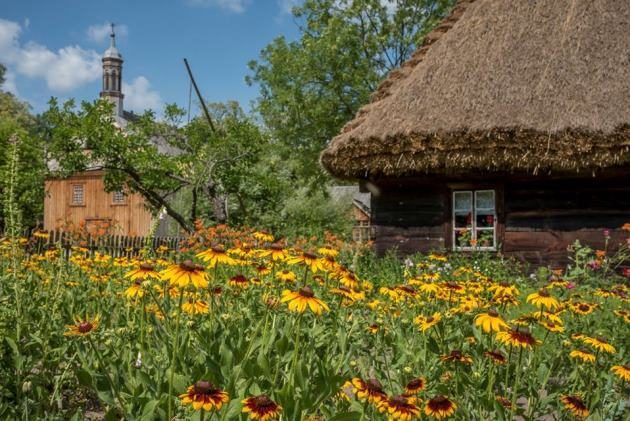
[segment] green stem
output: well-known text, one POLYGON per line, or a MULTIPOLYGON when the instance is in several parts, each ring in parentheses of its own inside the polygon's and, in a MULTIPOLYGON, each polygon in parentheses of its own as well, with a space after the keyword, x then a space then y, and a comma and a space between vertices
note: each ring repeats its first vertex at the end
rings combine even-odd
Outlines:
POLYGON ((176 328, 175 335, 173 339, 173 345, 171 361, 170 366, 169 387, 168 394, 168 420, 172 419, 172 394, 174 378, 175 366, 176 361, 178 340, 179 339, 180 321, 181 309, 183 301, 184 294, 184 290, 180 288, 180 293, 179 304, 177 309, 176 318, 176 328))
POLYGON ((115 388, 112 380, 108 373, 103 361, 102 357, 99 351, 96 347, 90 335, 87 335, 88 341, 97 357, 97 359, 105 377, 107 380, 111 389, 112 393, 116 398, 118 402, 121 407, 121 409, 125 414, 125 404, 117 389, 115 388))
POLYGON ((516 403, 518 391, 519 384, 522 370, 521 367, 522 355, 523 351, 523 347, 520 347, 518 362, 515 368, 516 372, 516 377, 513 390, 511 404, 511 416, 513 420, 516 409, 516 403))

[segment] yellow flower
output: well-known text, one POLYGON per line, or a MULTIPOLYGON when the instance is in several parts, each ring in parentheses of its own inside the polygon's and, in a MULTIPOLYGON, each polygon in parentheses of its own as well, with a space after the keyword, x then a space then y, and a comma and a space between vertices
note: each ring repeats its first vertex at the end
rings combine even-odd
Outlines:
POLYGON ((322 255, 322 256, 335 257, 339 254, 339 251, 329 246, 325 246, 318 249, 318 253, 322 255))
POLYGON ((306 266, 310 268, 313 273, 323 270, 324 266, 321 260, 315 255, 311 253, 307 252, 303 252, 300 255, 288 258, 287 263, 291 265, 295 265, 297 264, 306 266))
POLYGON ((98 328, 100 321, 100 316, 98 315, 92 319, 88 318, 82 319, 74 318, 74 324, 65 326, 67 329, 63 336, 84 336, 88 335, 98 328))
POLYGON ((182 310, 186 313, 194 315, 197 314, 206 314, 209 312, 208 303, 202 300, 197 297, 190 296, 187 301, 182 304, 182 310))
POLYGON ((195 410, 206 410, 204 411, 220 410, 224 403, 229 402, 229 397, 228 393, 218 388, 217 388, 208 381, 200 380, 193 385, 188 387, 186 393, 179 395, 183 405, 191 404, 195 410))
POLYGON ((190 260, 187 260, 180 264, 173 264, 161 272, 162 279, 169 282, 171 285, 175 285, 181 288, 188 286, 191 282, 196 288, 206 288, 208 285, 207 275, 203 266, 195 264, 190 260))
POLYGON ((265 395, 254 396, 249 397, 241 401, 243 405, 242 413, 250 413, 250 419, 254 420, 265 421, 271 420, 277 418, 282 411, 283 408, 265 395))
POLYGON ((124 277, 133 280, 140 278, 144 279, 149 278, 160 279, 160 274, 155 270, 155 266, 151 264, 147 263, 142 263, 135 269, 125 274, 124 277))
POLYGON ((425 415, 430 416, 437 418, 438 420, 443 418, 450 417, 454 413, 457 408, 456 402, 450 400, 448 397, 442 395, 438 395, 428 401, 425 406, 425 415))
POLYGON ((274 238, 273 235, 269 234, 265 232, 258 231, 253 234, 253 236, 254 238, 260 241, 267 242, 273 242, 274 238))
POLYGON ((366 381, 359 378, 353 378, 351 381, 352 387, 352 391, 360 401, 367 401, 378 405, 382 401, 386 400, 387 396, 384 392, 381 383, 376 379, 371 378, 366 381))
POLYGON ((583 302, 574 302, 569 305, 571 311, 577 314, 583 315, 587 315, 592 313, 597 306, 598 305, 594 304, 583 302))
POLYGON ((541 343, 537 340, 531 335, 530 330, 525 327, 519 327, 511 329, 507 331, 502 331, 497 333, 496 338, 502 343, 510 345, 514 347, 530 348, 541 343))
POLYGON ((141 279, 136 279, 130 287, 125 290, 124 295, 128 298, 132 298, 141 297, 144 295, 144 291, 142 287, 143 280, 141 279))
POLYGON ((569 357, 576 359, 581 359, 582 361, 583 362, 594 363, 596 359, 595 355, 592 354, 584 350, 578 349, 579 350, 574 350, 569 353, 569 357))
POLYGON ((305 312, 308 307, 314 314, 319 315, 324 311, 329 311, 329 308, 327 304, 314 296, 314 293, 311 287, 305 286, 297 291, 283 290, 282 295, 281 302, 287 302, 290 311, 301 313, 305 312))
POLYGON ((552 310, 560 306, 559 302, 553 297, 550 294, 547 290, 542 289, 537 292, 528 295, 526 301, 529 302, 538 307, 545 307, 552 310))
POLYGON ((418 325, 423 332, 424 332, 437 324, 441 319, 441 315, 439 312, 435 312, 432 316, 426 317, 420 315, 414 318, 414 322, 418 325))
POLYGON ((276 278, 284 282, 295 282, 296 278, 296 274, 293 272, 288 270, 285 270, 281 271, 276 274, 276 278))
POLYGON ((203 252, 197 254, 196 256, 208 263, 208 267, 212 268, 219 264, 224 264, 230 266, 234 266, 240 263, 228 255, 223 246, 219 246, 215 246, 203 252))
POLYGON ((561 395, 560 400, 566 408, 571 412, 577 417, 585 418, 589 415, 589 411, 582 399, 581 395, 561 395))
POLYGON ((610 371, 611 371, 621 379, 625 381, 630 381, 630 365, 616 365, 612 366, 610 371))
POLYGON ((615 347, 607 342, 607 340, 601 337, 594 338, 586 336, 580 339, 586 344, 590 345, 599 351, 602 351, 613 354, 616 353, 615 347))
POLYGON ((481 326, 484 332, 489 333, 493 331, 498 332, 502 330, 508 329, 509 327, 505 321, 501 319, 497 311, 491 308, 487 313, 483 313, 476 316, 474 322, 476 326, 481 326))
POLYGON ((398 420, 409 421, 413 418, 419 417, 421 410, 417 407, 415 403, 417 399, 416 398, 402 395, 398 395, 391 398, 387 398, 379 402, 377 406, 379 412, 388 412, 388 420, 398 420))

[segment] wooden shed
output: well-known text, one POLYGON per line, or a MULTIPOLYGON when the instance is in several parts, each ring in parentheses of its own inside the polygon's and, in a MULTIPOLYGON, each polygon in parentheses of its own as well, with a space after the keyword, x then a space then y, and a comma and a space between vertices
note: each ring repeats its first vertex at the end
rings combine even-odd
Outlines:
POLYGON ((396 246, 403 253, 433 250, 500 250, 536 264, 555 264, 567 259, 567 246, 578 240, 599 248, 604 247, 604 231, 609 231, 611 248, 627 238, 620 226, 630 221, 630 2, 615 0, 535 1, 459 0, 448 18, 426 36, 423 44, 401 68, 393 71, 374 93, 371 100, 321 154, 321 163, 338 178, 359 180, 363 190, 372 192, 372 224, 376 226, 375 247, 380 252, 396 246))

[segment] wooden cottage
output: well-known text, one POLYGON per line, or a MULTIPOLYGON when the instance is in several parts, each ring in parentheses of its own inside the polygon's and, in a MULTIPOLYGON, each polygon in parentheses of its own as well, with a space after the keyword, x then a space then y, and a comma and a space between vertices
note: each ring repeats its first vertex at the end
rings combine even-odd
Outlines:
POLYGON ((378 252, 395 247, 404 253, 433 250, 498 250, 537 264, 555 264, 567 259, 567 247, 576 240, 603 249, 605 229, 612 247, 626 240, 621 226, 630 220, 630 2, 614 0, 538 1, 459 0, 448 18, 424 38, 424 43, 402 67, 391 73, 353 120, 349 122, 321 155, 321 163, 336 177, 358 180, 363 190, 372 192, 372 224, 376 226, 375 246, 378 252))
MULTIPOLYGON (((148 234, 152 226, 154 219, 140 194, 128 194, 122 191, 106 192, 104 181, 104 170, 96 162, 84 172, 63 179, 52 178, 45 181, 44 230, 82 229, 90 233, 105 233, 131 236, 142 236, 148 234)), ((123 110, 122 69, 123 59, 115 44, 115 36, 112 25, 111 44, 102 57, 103 69, 102 90, 99 96, 112 102, 114 106, 115 124, 124 129, 128 120, 134 116, 123 110)), ((49 161, 50 170, 57 170, 58 163, 49 161)))

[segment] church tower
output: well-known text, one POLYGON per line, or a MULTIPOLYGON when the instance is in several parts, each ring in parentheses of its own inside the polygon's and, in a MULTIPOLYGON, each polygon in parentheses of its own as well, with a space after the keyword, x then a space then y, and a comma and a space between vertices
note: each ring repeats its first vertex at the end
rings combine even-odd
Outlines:
POLYGON ((110 42, 110 46, 105 52, 102 59, 103 72, 102 81, 102 90, 99 97, 107 99, 114 104, 114 116, 123 117, 123 100, 124 96, 122 92, 122 69, 123 59, 116 47, 115 41, 114 24, 111 24, 110 42))

